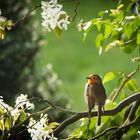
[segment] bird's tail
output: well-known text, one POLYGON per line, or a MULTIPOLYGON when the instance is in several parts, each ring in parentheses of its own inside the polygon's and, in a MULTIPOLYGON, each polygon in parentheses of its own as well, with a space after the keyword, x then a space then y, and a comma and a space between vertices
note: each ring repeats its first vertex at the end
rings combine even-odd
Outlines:
POLYGON ((102 106, 98 105, 98 123, 97 124, 98 126, 101 125, 101 118, 102 106))
POLYGON ((91 120, 91 109, 89 109, 88 119, 87 130, 87 140, 88 138, 89 132, 89 128, 91 120))

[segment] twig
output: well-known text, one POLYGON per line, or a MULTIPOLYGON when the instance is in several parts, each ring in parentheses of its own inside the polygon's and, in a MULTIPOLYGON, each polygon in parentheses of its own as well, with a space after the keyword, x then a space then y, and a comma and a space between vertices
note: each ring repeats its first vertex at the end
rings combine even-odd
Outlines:
POLYGON ((92 138, 89 140, 95 140, 104 135, 108 132, 114 130, 118 128, 117 126, 113 126, 115 127, 111 127, 103 131, 103 132, 92 138))
POLYGON ((72 111, 61 107, 57 106, 53 103, 46 99, 43 99, 45 100, 41 100, 47 102, 51 107, 52 105, 52 108, 65 112, 67 112, 71 114, 76 114, 77 112, 72 111))
MULTIPOLYGON (((136 93, 135 94, 120 102, 115 108, 111 110, 107 110, 101 113, 102 116, 111 116, 116 114, 121 111, 127 106, 133 102, 139 100, 140 100, 140 92, 136 93)), ((64 129, 69 125, 73 123, 82 118, 88 117, 88 114, 90 113, 86 112, 79 112, 79 113, 77 112, 76 114, 65 120, 54 130, 54 134, 57 135, 64 129)), ((96 116, 97 116, 97 111, 95 111, 91 113, 91 117, 96 116)))
MULTIPOLYGON (((112 100, 111 98, 112 94, 111 93, 110 98, 112 101, 115 101, 116 98, 123 88, 128 81, 140 70, 139 66, 137 69, 136 69, 132 72, 126 76, 124 80, 118 88, 116 92, 116 90, 115 88, 116 93, 115 94, 112 98, 112 100)), ((114 94, 114 91, 113 92, 114 94)))
POLYGON ((40 5, 36 5, 38 6, 33 7, 28 13, 23 16, 24 17, 20 19, 15 22, 14 25, 15 26, 19 23, 25 20, 30 14, 31 13, 38 8, 42 6, 40 5))
MULTIPOLYGON (((24 124, 26 123, 24 122, 27 122, 31 117, 39 115, 43 113, 44 114, 49 111, 52 107, 49 107, 41 111, 39 111, 35 113, 30 114, 23 122, 21 122, 14 126, 10 128, 11 129, 4 134, 12 133, 10 132, 13 131, 15 129, 16 129, 24 124)), ((25 131, 25 130, 24 129, 24 131, 25 131)))
POLYGON ((121 127, 117 130, 116 131, 116 132, 112 132, 114 133, 111 135, 114 135, 113 137, 113 139, 111 137, 112 140, 115 139, 114 138, 115 136, 115 133, 116 133, 117 137, 117 138, 121 138, 124 133, 125 133, 130 129, 131 125, 130 125, 132 122, 134 118, 135 114, 135 113, 137 110, 140 104, 140 101, 138 100, 136 101, 132 104, 132 105, 131 109, 127 117, 127 118, 123 124, 121 126, 123 127, 121 127), (120 129, 121 128, 123 129, 120 129))
MULTIPOLYGON (((65 109, 62 108, 55 105, 49 101, 48 100, 44 100, 47 101, 48 104, 49 102, 49 105, 52 105, 47 108, 41 111, 34 113, 33 113, 29 116, 22 122, 21 122, 18 124, 12 127, 11 128, 10 130, 6 132, 6 134, 10 133, 12 130, 21 126, 28 121, 31 117, 39 115, 43 113, 43 114, 47 112, 49 112, 47 111, 53 108, 56 109, 63 111, 69 112, 69 113, 74 115, 69 118, 63 121, 53 132, 56 136, 57 135, 65 128, 72 123, 73 123, 82 118, 87 117, 88 117, 89 113, 90 112, 75 112, 65 109)), ((101 115, 104 116, 111 116, 116 114, 121 111, 128 105, 135 101, 140 100, 140 92, 136 93, 124 100, 119 103, 116 107, 111 110, 107 110, 103 113, 102 111, 101 115)), ((91 113, 91 117, 96 116, 97 116, 97 111, 95 111, 91 113)))
MULTIPOLYGON (((31 100, 36 100, 37 99, 37 100, 41 100, 39 97, 32 97, 24 101, 20 102, 15 106, 16 107, 10 110, 9 110, 5 107, 6 110, 8 111, 5 113, 0 117, 0 120, 3 119, 6 116, 7 112, 11 115, 11 113, 10 112, 17 108, 19 105, 22 104, 23 102, 31 101, 31 100)), ((2 105, 2 104, 1 105, 2 105)), ((11 117, 12 117, 12 116, 11 117)))
POLYGON ((72 21, 74 21, 77 15, 78 4, 79 5, 80 4, 79 0, 76 0, 74 12, 74 14, 72 18, 72 21))
POLYGON ((43 114, 33 125, 29 127, 24 129, 16 134, 17 135, 18 135, 22 133, 28 129, 31 128, 35 125, 43 118, 45 114, 43 114))
POLYGON ((74 13, 75 14, 71 17, 71 21, 74 21, 77 15, 78 4, 79 5, 80 4, 79 0, 59 0, 58 3, 71 2, 75 2, 74 13))
MULTIPOLYGON (((6 134, 10 133, 10 131, 21 126, 31 118, 31 117, 36 116, 38 115, 47 113, 49 110, 53 108, 61 111, 67 112, 71 114, 76 114, 76 112, 71 111, 60 107, 55 105, 56 104, 51 103, 49 100, 45 99, 46 100, 41 100, 41 99, 37 97, 33 97, 28 100, 39 99, 39 101, 43 101, 47 102, 50 106, 47 108, 37 112, 30 114, 24 121, 19 123, 16 125, 12 127, 11 128, 10 130, 6 132, 6 134)), ((24 129, 23 133, 25 131, 24 129)))
POLYGON ((140 104, 140 101, 138 100, 135 102, 134 103, 128 116, 128 120, 129 122, 133 121, 133 120, 135 116, 135 114, 140 104))

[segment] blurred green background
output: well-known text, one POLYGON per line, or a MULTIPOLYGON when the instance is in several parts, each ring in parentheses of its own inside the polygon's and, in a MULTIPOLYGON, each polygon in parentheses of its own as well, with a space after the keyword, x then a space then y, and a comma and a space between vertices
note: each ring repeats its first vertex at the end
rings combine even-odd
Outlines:
MULTIPOLYGON (((87 21, 96 17, 98 17, 98 11, 116 7, 116 3, 111 0, 109 1, 99 0, 89 1, 81 0, 77 10, 77 16, 74 22, 73 22, 68 26, 68 30, 63 32, 61 37, 57 38, 54 33, 48 33, 43 29, 45 33, 44 37, 47 41, 46 45, 42 48, 36 62, 38 71, 41 71, 42 67, 44 67, 47 63, 51 63, 54 69, 58 74, 60 79, 63 81, 63 85, 68 95, 67 95, 69 100, 72 105, 72 110, 82 111, 87 109, 87 106, 85 102, 83 94, 84 94, 84 89, 86 81, 86 76, 92 73, 96 73, 100 74, 102 78, 107 72, 112 71, 118 72, 119 71, 126 73, 132 71, 134 67, 131 65, 130 59, 133 54, 129 55, 126 54, 122 51, 117 48, 113 49, 107 53, 103 53, 102 55, 99 55, 98 50, 95 44, 95 38, 97 33, 97 29, 93 29, 89 34, 85 42, 82 41, 83 37, 83 33, 77 31, 76 25, 80 19, 87 21)), ((64 9, 71 15, 73 14, 74 6, 75 2, 65 2, 64 5, 64 9)), ((104 85, 106 89, 108 96, 115 85, 115 81, 104 85)))
MULTIPOLYGON (((83 40, 83 33, 77 31, 77 23, 82 19, 86 21, 90 20, 96 17, 98 17, 98 13, 100 10, 104 10, 116 7, 116 3, 112 0, 108 1, 101 0, 87 1, 83 0, 79 0, 80 3, 77 9, 77 15, 75 21, 70 24, 67 31, 63 31, 61 38, 57 38, 53 32, 47 32, 45 28, 41 26, 41 14, 42 10, 38 9, 34 12, 24 21, 20 23, 9 32, 6 32, 6 38, 0 42, 0 95, 4 96, 4 99, 12 103, 14 99, 13 97, 17 97, 20 93, 27 94, 30 96, 39 96, 45 98, 49 98, 51 101, 56 102, 64 107, 66 107, 70 102, 72 110, 83 111, 87 109, 87 106, 84 99, 84 90, 87 76, 92 73, 100 74, 102 79, 106 73, 110 71, 120 71, 126 73, 131 71, 135 68, 130 61, 130 59, 136 51, 132 55, 127 55, 117 48, 113 49, 107 53, 103 53, 102 55, 99 55, 98 50, 95 44, 95 38, 97 34, 97 30, 93 28, 90 32, 84 43, 83 40), (57 77, 56 80, 54 88, 48 83, 49 79, 52 75, 48 76, 48 68, 45 72, 46 66, 50 62, 53 66, 53 72, 57 73, 59 78, 62 82, 61 87, 57 86, 57 77)), ((2 11, 2 15, 15 22, 20 19, 33 7, 40 4, 41 1, 37 0, 24 0, 18 1, 14 0, 10 1, 6 0, 7 1, 0 1, 0 8, 2 11)), ((63 2, 63 8, 70 16, 74 16, 75 1, 69 2, 63 2)), ((115 85, 115 81, 104 85, 106 89, 108 96, 115 85)))

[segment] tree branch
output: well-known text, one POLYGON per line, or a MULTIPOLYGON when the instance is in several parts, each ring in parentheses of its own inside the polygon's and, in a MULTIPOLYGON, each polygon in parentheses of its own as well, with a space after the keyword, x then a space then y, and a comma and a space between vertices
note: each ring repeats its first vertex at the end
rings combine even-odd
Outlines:
POLYGON ((126 125, 123 125, 123 126, 119 128, 114 132, 113 133, 110 138, 109 140, 114 140, 116 137, 120 137, 121 136, 128 131, 130 128, 131 127, 134 125, 139 125, 140 118, 140 114, 139 113, 135 120, 126 125), (119 136, 119 135, 120 135, 120 136, 119 136))
MULTIPOLYGON (((101 115, 104 116, 112 116, 123 110, 124 108, 133 102, 139 100, 140 98, 140 92, 139 92, 135 94, 134 94, 126 99, 120 102, 115 108, 111 110, 107 110, 103 113, 102 111, 101 115)), ((69 125, 77 121, 82 118, 88 117, 88 112, 79 112, 78 114, 78 112, 69 118, 63 121, 54 131, 54 135, 58 135, 60 132, 64 130, 64 128, 65 128, 69 125)), ((96 116, 97 116, 97 111, 95 111, 91 113, 91 117, 96 116)))
POLYGON ((76 0, 74 12, 74 14, 72 18, 72 21, 74 21, 77 15, 78 4, 79 5, 80 4, 79 0, 76 0))
POLYGON ((42 6, 40 5, 38 5, 34 7, 29 11, 28 12, 27 14, 26 14, 20 19, 15 22, 14 25, 15 26, 26 19, 33 11, 42 6))
POLYGON ((103 132, 96 136, 90 139, 91 140, 96 140, 100 137, 104 135, 108 132, 114 130, 118 128, 117 126, 113 126, 115 127, 111 127, 103 131, 103 132))
MULTIPOLYGON (((50 105, 49 107, 41 111, 34 113, 33 113, 27 117, 24 121, 14 126, 8 131, 7 130, 7 134, 16 128, 20 127, 22 125, 28 121, 31 117, 42 114, 42 113, 44 114, 49 111, 47 110, 53 109, 51 108, 57 109, 61 111, 67 112, 73 115, 69 118, 68 118, 61 123, 53 132, 55 136, 57 135, 65 129, 63 128, 65 128, 69 125, 77 121, 82 118, 88 117, 88 112, 75 112, 65 109, 62 108, 55 105, 49 101, 47 100, 43 100, 45 101, 50 105)), ((104 116, 111 116, 116 114, 121 111, 127 106, 131 104, 131 103, 135 101, 140 100, 140 92, 139 92, 137 93, 136 93, 122 101, 114 108, 111 110, 107 110, 103 113, 102 111, 101 115, 104 116)), ((91 113, 91 117, 97 116, 97 111, 95 111, 91 113)), ((103 133, 106 133, 110 130, 107 130, 103 133)), ((133 123, 129 123, 128 126, 134 123, 133 121, 133 123)))
POLYGON ((53 103, 50 101, 46 99, 45 100, 41 100, 47 102, 51 107, 60 111, 66 112, 72 114, 76 114, 77 112, 72 111, 58 106, 53 103))
POLYGON ((115 89, 111 94, 109 98, 113 101, 115 101, 115 99, 116 99, 118 95, 121 91, 127 82, 140 70, 140 67, 136 67, 138 68, 136 69, 126 76, 124 80, 120 85, 117 90, 115 89), (114 94, 114 95, 112 98, 112 94, 114 94), (114 93, 115 91, 115 95, 114 93))

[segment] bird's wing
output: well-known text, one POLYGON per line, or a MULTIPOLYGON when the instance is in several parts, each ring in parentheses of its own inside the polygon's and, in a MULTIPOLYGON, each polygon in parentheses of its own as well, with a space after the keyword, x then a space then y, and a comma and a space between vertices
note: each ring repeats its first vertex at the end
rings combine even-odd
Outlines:
POLYGON ((105 90, 103 86, 104 85, 100 85, 96 84, 98 85, 93 85, 94 91, 94 96, 96 104, 100 105, 104 105, 107 97, 106 94, 105 90))
POLYGON ((88 103, 89 113, 91 113, 91 111, 94 107, 95 103, 95 100, 93 96, 89 96, 87 97, 88 99, 88 103))
POLYGON ((88 103, 89 90, 89 86, 88 82, 85 86, 84 97, 85 97, 85 101, 88 103))

